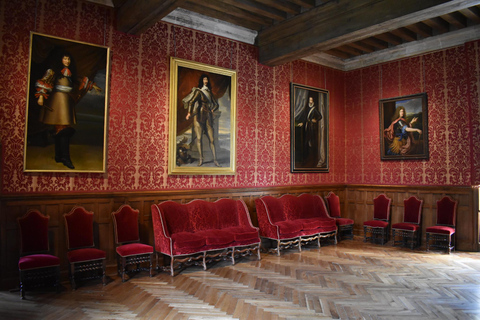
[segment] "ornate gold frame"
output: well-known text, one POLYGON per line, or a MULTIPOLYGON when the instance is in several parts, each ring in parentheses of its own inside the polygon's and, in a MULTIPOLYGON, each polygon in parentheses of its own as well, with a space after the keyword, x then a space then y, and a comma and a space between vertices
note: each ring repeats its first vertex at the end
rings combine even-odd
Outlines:
POLYGON ((228 69, 171 57, 170 62, 170 97, 169 140, 168 173, 186 175, 231 175, 236 173, 236 110, 237 76, 236 71, 228 69), (197 141, 194 137, 193 123, 198 120, 193 115, 186 120, 187 108, 183 100, 198 87, 199 80, 203 75, 207 75, 212 86, 212 92, 219 105, 218 110, 211 112, 213 119, 214 148, 210 148, 209 137, 204 133, 201 140, 202 146, 203 161, 200 166, 197 141), (216 166, 213 160, 213 150, 215 151, 217 162, 220 166, 216 166))

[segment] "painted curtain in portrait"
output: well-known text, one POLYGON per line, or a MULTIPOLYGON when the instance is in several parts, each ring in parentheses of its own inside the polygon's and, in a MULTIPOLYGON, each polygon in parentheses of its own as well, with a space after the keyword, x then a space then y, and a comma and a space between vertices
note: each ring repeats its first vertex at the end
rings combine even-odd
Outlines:
POLYGON ((109 47, 100 46, 31 32, 30 51, 24 156, 24 172, 105 172, 108 92, 109 47))
POLYGON ((381 160, 429 159, 428 138, 427 105, 427 95, 425 93, 411 95, 379 100, 380 124, 381 160))
POLYGON ((327 90, 291 83, 291 172, 329 172, 328 138, 329 108, 329 95, 327 90))
POLYGON ((234 174, 236 162, 236 71, 172 57, 171 62, 171 84, 169 131, 169 174, 234 174))

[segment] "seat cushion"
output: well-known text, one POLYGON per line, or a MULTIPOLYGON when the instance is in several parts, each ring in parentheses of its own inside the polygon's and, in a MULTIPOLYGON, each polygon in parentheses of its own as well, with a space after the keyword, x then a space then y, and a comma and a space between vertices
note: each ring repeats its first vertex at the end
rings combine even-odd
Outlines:
POLYGON ((206 242, 205 238, 204 237, 199 235, 199 234, 188 232, 180 232, 172 235, 173 244, 175 249, 182 249, 186 248, 191 249, 200 248, 204 246, 206 242))
POLYGON ((311 218, 307 219, 304 219, 296 220, 301 222, 302 224, 302 230, 314 230, 322 228, 336 227, 336 224, 334 219, 324 218, 311 218))
POLYGON ((205 238, 206 245, 227 245, 233 242, 234 240, 234 235, 230 232, 224 230, 214 229, 210 229, 212 230, 208 230, 197 233, 205 238))
POLYGON ((256 229, 250 228, 234 227, 229 228, 224 230, 233 234, 234 238, 235 241, 240 242, 240 241, 253 240, 259 239, 258 231, 256 229))
POLYGON ((94 248, 86 248, 82 249, 78 249, 70 251, 67 254, 67 258, 70 263, 81 262, 103 259, 107 258, 106 257, 106 252, 102 250, 94 248))
POLYGON ((446 226, 434 226, 426 228, 426 232, 429 233, 435 233, 440 234, 451 235, 455 233, 455 228, 450 227, 446 226))
POLYGON ((387 228, 388 226, 388 222, 380 220, 371 220, 369 221, 365 221, 363 225, 366 226, 377 228, 387 228))
POLYGON ((403 223, 397 223, 393 225, 392 224, 392 229, 399 229, 403 230, 416 231, 419 229, 419 225, 417 224, 407 223, 401 222, 403 223))
POLYGON ((19 270, 24 270, 40 268, 51 267, 60 265, 60 259, 55 256, 47 254, 36 254, 20 257, 18 265, 19 270))
POLYGON ((122 245, 116 248, 116 252, 121 256, 124 257, 128 256, 153 253, 153 247, 149 245, 138 243, 131 243, 133 244, 128 244, 122 245))
POLYGON ((335 218, 336 224, 339 226, 353 225, 354 224, 354 220, 346 218, 335 218))
POLYGON ((301 231, 302 231, 303 225, 301 221, 297 220, 293 221, 281 221, 276 223, 277 227, 278 226, 281 235, 289 234, 289 235, 297 233, 301 231))

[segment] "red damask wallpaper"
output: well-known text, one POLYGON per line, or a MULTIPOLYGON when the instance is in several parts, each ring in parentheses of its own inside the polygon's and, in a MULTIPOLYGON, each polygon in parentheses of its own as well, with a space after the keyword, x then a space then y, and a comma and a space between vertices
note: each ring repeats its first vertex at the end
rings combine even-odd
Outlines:
POLYGON ((1 125, 3 193, 120 191, 178 189, 254 187, 345 182, 344 144, 344 76, 343 72, 300 61, 273 68, 258 64, 258 50, 253 46, 161 22, 156 24, 140 36, 134 36, 115 31, 113 24, 114 15, 112 9, 81 1, 16 0, 6 2, 2 1, 0 35, 2 49, 0 86, 2 93, 0 121, 1 125), (23 174, 24 130, 30 31, 38 32, 74 40, 109 46, 111 50, 109 121, 106 174, 78 173, 23 174), (237 174, 233 176, 167 176, 167 163, 169 96, 169 56, 187 59, 237 70, 238 80, 237 115, 238 128, 237 139, 237 174), (329 134, 332 138, 330 156, 330 172, 326 174, 290 174, 290 81, 330 90, 331 98, 330 118, 332 123, 329 134))
POLYGON ((2 148, 2 193, 69 192, 84 192, 253 187, 337 183, 368 184, 467 185, 480 183, 480 152, 477 147, 480 141, 480 41, 474 42, 459 47, 421 56, 349 72, 344 72, 302 61, 297 61, 273 68, 258 64, 258 51, 254 46, 233 41, 220 37, 161 22, 157 23, 140 36, 134 36, 115 31, 113 9, 86 2, 67 0, 13 0, 0 2, 0 68, 2 76, 0 80, 0 129, 2 148), (24 174, 23 169, 23 155, 28 69, 30 31, 111 47, 110 93, 107 162, 107 174, 79 173, 64 173, 24 174), (167 161, 169 102, 169 56, 196 61, 237 70, 238 80, 237 115, 237 174, 233 176, 167 176, 167 161), (290 174, 290 82, 327 89, 330 93, 330 173, 290 174), (380 162, 378 99, 416 93, 428 92, 429 109, 430 159, 425 161, 380 162))
POLYGON ((348 183, 357 184, 443 185, 475 185, 480 183, 479 158, 480 134, 479 130, 480 84, 480 41, 475 41, 462 46, 420 56, 348 72, 346 76, 346 121, 348 128, 346 132, 346 179, 348 183), (378 99, 414 94, 427 91, 428 97, 428 122, 430 159, 411 161, 379 161, 379 118, 378 99))

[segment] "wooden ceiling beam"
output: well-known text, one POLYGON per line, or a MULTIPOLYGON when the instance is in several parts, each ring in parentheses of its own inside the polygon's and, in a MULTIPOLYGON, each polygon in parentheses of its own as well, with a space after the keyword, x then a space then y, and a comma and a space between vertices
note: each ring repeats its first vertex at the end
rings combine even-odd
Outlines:
POLYGON ((306 12, 261 31, 257 37, 259 49, 260 62, 270 66, 274 66, 305 57, 319 51, 324 51, 353 42, 367 38, 429 19, 478 4, 478 1, 470 0, 381 0, 348 0, 337 2, 330 2, 312 9, 306 12))
POLYGON ((478 24, 479 22, 480 24, 480 9, 477 7, 471 7, 469 8, 460 10, 460 14, 461 13, 469 19, 473 21, 478 24))
POLYGON ((195 12, 222 20, 254 30, 259 30, 263 26, 269 25, 273 23, 272 19, 257 15, 236 7, 231 6, 220 1, 214 0, 210 0, 200 4, 198 1, 187 1, 183 8, 195 12), (253 27, 248 27, 247 25, 251 25, 253 27), (229 21, 226 20, 227 17, 229 21))
POLYGON ((327 54, 335 56, 342 59, 347 59, 351 58, 351 55, 339 50, 335 49, 331 49, 325 52, 327 54))
POLYGON ((366 53, 370 53, 376 51, 374 46, 372 46, 363 42, 364 41, 357 41, 359 42, 354 42, 349 44, 349 46, 353 47, 366 53))
POLYGON ((433 35, 433 29, 427 25, 421 22, 419 23, 408 26, 405 27, 410 30, 426 38, 429 37, 433 35))
POLYGON ((166 16, 171 12, 184 4, 186 0, 153 0, 145 1, 127 0, 117 10, 116 17, 117 29, 123 32, 136 35, 140 34, 154 24, 166 16))
POLYGON ((458 12, 452 12, 454 13, 446 14, 441 17, 449 23, 455 26, 460 29, 463 28, 465 28, 467 26, 467 22, 466 17, 461 14, 458 12))
POLYGON ((399 45, 403 43, 403 39, 389 32, 386 33, 384 33, 376 35, 374 37, 382 40, 393 45, 399 45))
POLYGON ((255 1, 249 0, 221 0, 226 4, 242 9, 252 12, 258 15, 263 16, 270 18, 274 20, 281 21, 285 20, 287 17, 286 13, 277 9, 267 6, 255 1))
POLYGON ((384 49, 388 48, 388 43, 386 42, 373 37, 372 37, 361 40, 361 41, 378 49, 384 49))
POLYGON ((298 5, 287 1, 279 0, 257 0, 257 1, 269 6, 288 13, 295 15, 300 13, 302 8, 298 5))
POLYGON ((447 22, 443 19, 439 17, 435 17, 437 18, 428 19, 422 22, 424 23, 432 28, 436 30, 441 34, 448 32, 449 32, 450 27, 448 22, 447 22))
POLYGON ((393 34, 403 39, 403 40, 409 42, 418 40, 417 39, 417 34, 414 32, 406 28, 398 28, 400 29, 392 30, 391 33, 393 34))
POLYGON ((315 0, 291 0, 287 1, 290 2, 300 6, 304 8, 310 9, 314 7, 315 7, 315 0))
POLYGON ((352 56, 358 56, 364 53, 360 50, 353 47, 349 45, 345 45, 340 47, 334 48, 336 49, 347 53, 351 55, 352 56))

